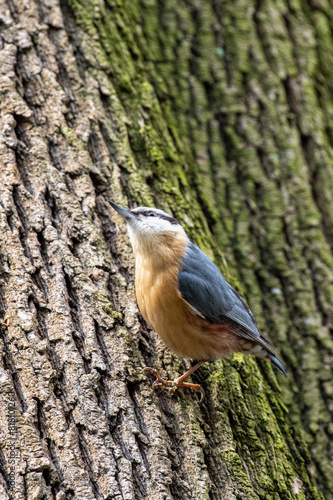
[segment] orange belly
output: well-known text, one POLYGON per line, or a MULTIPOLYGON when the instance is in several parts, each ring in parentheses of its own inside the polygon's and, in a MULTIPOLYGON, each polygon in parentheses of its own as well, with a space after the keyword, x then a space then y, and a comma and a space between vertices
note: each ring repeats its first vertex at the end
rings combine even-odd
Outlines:
POLYGON ((146 322, 156 331, 167 346, 181 357, 199 360, 207 360, 218 359, 239 350, 239 339, 230 329, 229 325, 213 325, 200 316, 181 296, 178 287, 178 268, 168 268, 156 271, 149 260, 145 260, 141 258, 136 261, 136 292, 139 308, 146 322))

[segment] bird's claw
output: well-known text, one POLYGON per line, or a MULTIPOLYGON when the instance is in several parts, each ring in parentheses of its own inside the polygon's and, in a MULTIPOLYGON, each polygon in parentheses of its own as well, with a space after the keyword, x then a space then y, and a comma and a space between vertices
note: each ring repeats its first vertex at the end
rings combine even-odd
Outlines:
POLYGON ((156 378, 156 379, 152 385, 153 388, 165 386, 163 387, 171 387, 173 386, 173 382, 166 380, 161 377, 156 369, 150 367, 146 367, 142 370, 145 371, 150 371, 156 378))
POLYGON ((156 378, 152 385, 153 388, 162 387, 166 387, 170 389, 174 388, 174 389, 187 387, 193 389, 200 394, 200 404, 204 400, 205 394, 204 389, 198 384, 183 382, 181 377, 172 381, 163 379, 159 374, 157 370, 153 368, 149 367, 145 367, 142 371, 150 371, 156 378))
POLYGON ((161 379, 161 378, 157 370, 153 368, 149 367, 144 367, 142 371, 151 371, 154 376, 159 379, 161 379))
POLYGON ((200 392, 200 398, 199 403, 202 403, 205 397, 205 392, 203 388, 199 385, 199 389, 194 389, 197 391, 195 392, 200 392))

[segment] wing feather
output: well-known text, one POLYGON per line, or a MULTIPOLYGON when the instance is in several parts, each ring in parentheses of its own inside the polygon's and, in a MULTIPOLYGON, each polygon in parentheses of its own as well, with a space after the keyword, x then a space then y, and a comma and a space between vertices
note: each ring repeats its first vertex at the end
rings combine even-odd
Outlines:
POLYGON ((235 330, 236 334, 245 339, 259 343, 271 352, 275 349, 270 341, 261 334, 251 311, 245 302, 240 296, 225 279, 219 270, 206 254, 199 249, 193 242, 190 242, 183 259, 179 276, 179 289, 182 297, 203 316, 208 322, 216 324, 230 324, 235 330))

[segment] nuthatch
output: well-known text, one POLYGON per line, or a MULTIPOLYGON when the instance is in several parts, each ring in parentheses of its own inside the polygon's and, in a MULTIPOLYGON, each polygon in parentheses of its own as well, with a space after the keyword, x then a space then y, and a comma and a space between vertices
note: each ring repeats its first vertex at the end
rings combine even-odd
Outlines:
POLYGON ((144 319, 159 335, 166 345, 180 357, 196 360, 196 364, 182 376, 174 381, 163 380, 155 369, 147 367, 156 377, 153 387, 189 387, 201 393, 201 401, 205 395, 201 385, 183 382, 204 362, 221 358, 235 352, 249 353, 268 360, 286 377, 287 371, 274 352, 274 346, 259 330, 253 315, 246 303, 225 279, 219 270, 206 254, 192 242, 179 222, 171 216, 159 209, 140 207, 129 211, 110 201, 111 206, 125 219, 135 256, 135 283, 138 305, 144 319))

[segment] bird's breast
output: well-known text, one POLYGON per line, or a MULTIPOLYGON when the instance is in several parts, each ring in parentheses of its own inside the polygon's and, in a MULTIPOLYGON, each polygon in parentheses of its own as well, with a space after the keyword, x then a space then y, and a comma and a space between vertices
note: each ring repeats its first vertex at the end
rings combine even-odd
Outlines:
POLYGON ((216 359, 228 353, 231 344, 235 338, 234 334, 230 335, 222 325, 212 325, 201 317, 181 296, 178 287, 178 278, 179 266, 176 264, 157 269, 152 260, 140 256, 136 261, 136 292, 139 308, 145 320, 159 335, 166 345, 181 357, 202 360, 216 359), (221 345, 222 336, 224 340, 221 345))

